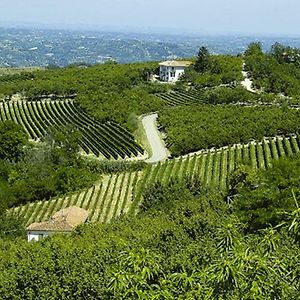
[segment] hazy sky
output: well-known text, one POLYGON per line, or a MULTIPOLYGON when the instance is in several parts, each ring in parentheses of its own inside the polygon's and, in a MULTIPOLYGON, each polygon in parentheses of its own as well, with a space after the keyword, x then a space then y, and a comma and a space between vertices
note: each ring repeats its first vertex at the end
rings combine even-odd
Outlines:
POLYGON ((300 0, 204 0, 98 0, 0 0, 1 23, 13 25, 17 23, 62 24, 92 25, 105 26, 105 28, 117 28, 134 29, 141 32, 146 28, 177 28, 194 30, 199 33, 236 33, 275 34, 280 35, 285 34, 300 35, 300 0))

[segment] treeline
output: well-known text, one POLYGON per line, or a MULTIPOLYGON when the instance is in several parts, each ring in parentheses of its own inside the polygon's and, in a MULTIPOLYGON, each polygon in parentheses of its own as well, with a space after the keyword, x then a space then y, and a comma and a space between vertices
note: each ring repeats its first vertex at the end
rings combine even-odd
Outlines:
POLYGON ((222 85, 235 85, 242 80, 242 64, 243 62, 242 57, 239 57, 227 55, 211 55, 205 47, 201 47, 195 62, 191 67, 187 69, 181 79, 177 84, 177 88, 186 88, 192 86, 197 89, 212 87, 222 85))
POLYGON ((282 160, 276 164, 272 170, 259 174, 242 167, 233 174, 231 193, 227 195, 206 191, 196 180, 186 179, 182 184, 174 180, 165 187, 158 183, 144 191, 144 202, 141 213, 137 217, 130 219, 122 219, 109 225, 94 224, 80 227, 70 236, 58 235, 36 243, 0 241, 0 291, 1 299, 40 299, 228 299, 298 299, 300 295, 299 262, 300 257, 299 212, 296 204, 299 194, 299 158, 295 160, 282 160), (247 198, 254 201, 242 202, 247 198), (251 213, 247 211, 250 205, 251 213))
POLYGON ((300 111, 288 109, 271 107, 245 107, 234 105, 223 106, 203 105, 190 105, 192 106, 177 107, 161 111, 159 118, 159 122, 166 134, 166 143, 170 150, 172 155, 176 156, 212 147, 220 147, 248 141, 252 139, 261 140, 264 136, 268 137, 283 134, 298 133, 300 129, 300 111))
POLYGON ((260 43, 251 43, 245 53, 245 57, 246 69, 250 74, 256 88, 264 91, 268 93, 274 93, 276 94, 281 93, 286 96, 297 97, 299 101, 300 89, 300 50, 295 48, 288 47, 277 43, 273 45, 269 53, 263 53, 262 48, 260 43))
POLYGON ((59 69, 31 72, 25 72, 24 73, 0 77, 0 93, 8 97, 14 94, 19 93, 23 96, 29 99, 39 99, 48 95, 50 98, 65 97, 72 97, 77 94, 76 101, 92 115, 102 121, 113 120, 121 124, 127 124, 128 119, 130 114, 139 115, 149 112, 158 110, 163 106, 163 102, 150 94, 155 90, 163 88, 159 85, 146 84, 147 80, 152 72, 156 72, 157 63, 144 63, 121 65, 110 63, 108 64, 85 67, 76 66, 59 69))
POLYGON ((28 143, 26 134, 20 126, 10 121, 7 121, 0 124, 0 142, 1 146, 0 153, 0 205, 2 214, 8 208, 18 205, 50 198, 60 194, 63 194, 81 189, 92 184, 99 175, 98 171, 88 167, 84 161, 80 156, 78 150, 78 145, 79 133, 72 128, 61 128, 60 132, 54 129, 50 129, 44 143, 40 144, 35 144, 28 143))

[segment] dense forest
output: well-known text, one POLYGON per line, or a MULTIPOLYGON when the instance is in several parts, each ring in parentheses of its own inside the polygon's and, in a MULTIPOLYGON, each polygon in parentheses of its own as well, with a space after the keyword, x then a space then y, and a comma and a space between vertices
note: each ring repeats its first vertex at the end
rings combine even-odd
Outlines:
POLYGON ((205 47, 200 48, 197 56, 182 78, 173 86, 149 80, 158 70, 158 63, 117 64, 113 63, 91 66, 74 66, 11 73, 0 77, 0 226, 0 299, 249 299, 300 299, 299 205, 300 189, 300 142, 299 81, 300 77, 299 50, 276 43, 268 53, 262 52, 260 43, 251 43, 245 53, 237 56, 211 55, 205 47), (39 215, 38 208, 52 211, 74 200, 85 204, 93 210, 92 224, 84 224, 68 235, 58 234, 30 244, 26 240, 25 222, 35 219, 27 214, 39 215), (143 161, 123 160, 131 156, 126 147, 131 145, 142 151, 136 140, 141 140, 141 125, 137 117, 155 111, 159 114, 158 125, 172 158, 154 165, 148 165, 143 161), (81 153, 86 142, 95 152, 112 153, 109 138, 127 146, 118 149, 113 160, 81 153), (57 100, 73 102, 81 113, 79 121, 57 100), (241 85, 243 67, 253 82, 255 91, 251 93, 241 85), (96 137, 101 128, 105 128, 109 137, 96 137), (59 122, 47 123, 47 116, 55 121, 55 115, 60 112, 59 122), (101 212, 104 220, 114 220, 107 224, 99 223, 101 212), (190 153, 204 148, 199 156, 190 153), (66 115, 73 122, 63 122, 66 115), (122 212, 127 204, 128 215, 122 212))

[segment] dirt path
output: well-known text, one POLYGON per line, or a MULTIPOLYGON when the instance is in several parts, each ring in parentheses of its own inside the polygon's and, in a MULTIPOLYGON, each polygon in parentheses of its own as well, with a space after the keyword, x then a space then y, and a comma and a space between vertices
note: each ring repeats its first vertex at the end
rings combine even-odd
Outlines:
POLYGON ((242 72, 244 79, 241 83, 244 88, 253 93, 257 93, 257 91, 252 88, 253 84, 253 82, 249 79, 248 74, 245 70, 244 72, 245 63, 243 63, 243 70, 242 72))
POLYGON ((160 161, 165 160, 168 156, 168 152, 166 148, 158 130, 156 121, 158 116, 157 113, 155 113, 143 117, 142 119, 142 123, 149 143, 151 147, 152 152, 152 156, 145 161, 148 163, 156 163, 160 161))

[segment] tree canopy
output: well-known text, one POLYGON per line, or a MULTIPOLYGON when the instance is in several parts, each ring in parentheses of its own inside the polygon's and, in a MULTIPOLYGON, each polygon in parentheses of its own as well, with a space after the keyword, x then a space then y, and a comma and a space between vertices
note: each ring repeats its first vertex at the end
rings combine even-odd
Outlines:
POLYGON ((194 68, 197 72, 201 73, 208 70, 211 64, 210 56, 209 51, 206 47, 203 46, 199 48, 198 53, 195 64, 194 63, 194 68))
POLYGON ((24 153, 24 148, 27 143, 27 136, 22 127, 11 121, 7 121, 0 124, 0 159, 5 160, 14 161, 18 161, 24 153))

